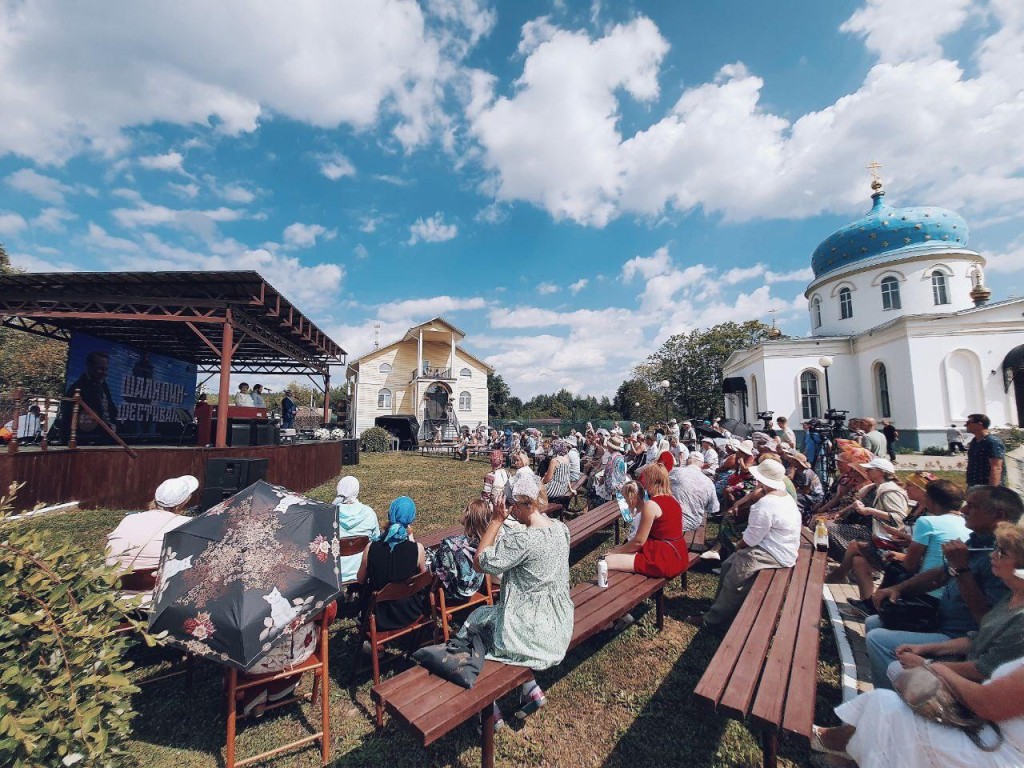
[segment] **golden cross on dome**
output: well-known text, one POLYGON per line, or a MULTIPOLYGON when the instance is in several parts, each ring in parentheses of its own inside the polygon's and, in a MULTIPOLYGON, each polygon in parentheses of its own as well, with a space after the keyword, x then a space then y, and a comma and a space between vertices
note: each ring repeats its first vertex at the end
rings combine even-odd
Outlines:
POLYGON ((872 161, 866 168, 871 172, 872 180, 880 180, 880 177, 878 173, 878 169, 884 167, 876 161, 872 161))

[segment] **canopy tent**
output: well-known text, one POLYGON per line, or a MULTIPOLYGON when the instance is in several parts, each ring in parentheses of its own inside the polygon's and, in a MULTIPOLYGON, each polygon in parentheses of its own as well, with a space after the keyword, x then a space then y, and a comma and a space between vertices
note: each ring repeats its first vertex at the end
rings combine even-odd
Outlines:
MULTIPOLYGON (((9 273, 0 275, 0 323, 7 327, 68 342, 75 330, 196 364, 199 373, 219 374, 219 403, 230 402, 230 372, 262 374, 302 374, 323 377, 325 421, 329 411, 330 365, 344 365, 346 352, 255 271, 194 272, 160 272, 9 273)), ((216 447, 226 446, 227 419, 217 420, 216 447)))

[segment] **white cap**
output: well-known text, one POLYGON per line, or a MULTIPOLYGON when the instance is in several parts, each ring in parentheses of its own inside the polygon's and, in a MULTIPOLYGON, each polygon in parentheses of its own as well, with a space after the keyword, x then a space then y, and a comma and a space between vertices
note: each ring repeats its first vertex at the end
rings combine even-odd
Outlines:
POLYGON ((895 468, 892 462, 887 459, 878 456, 874 456, 869 462, 860 464, 861 467, 867 469, 876 469, 888 473, 895 473, 895 468))
POLYGON ((200 485, 197 478, 191 475, 185 475, 180 477, 172 478, 165 480, 157 487, 154 497, 157 506, 166 509, 172 509, 187 501, 200 485))
POLYGON ((785 490, 785 469, 781 463, 774 460, 770 459, 749 468, 750 473, 757 481, 770 488, 777 490, 785 490))

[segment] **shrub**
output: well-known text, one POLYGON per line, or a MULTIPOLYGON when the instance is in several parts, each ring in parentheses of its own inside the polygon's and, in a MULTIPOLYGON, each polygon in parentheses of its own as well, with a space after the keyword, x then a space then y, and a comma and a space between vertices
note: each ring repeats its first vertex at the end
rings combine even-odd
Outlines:
POLYGON ((361 436, 362 450, 368 452, 387 452, 390 448, 392 438, 391 434, 381 427, 373 427, 364 431, 361 436))
POLYGON ((0 602, 5 614, 0 626, 0 764, 7 766, 100 766, 124 764, 129 760, 124 745, 129 736, 132 716, 131 695, 138 690, 124 674, 131 664, 121 661, 131 637, 113 632, 125 615, 117 599, 115 570, 105 567, 96 554, 69 542, 54 543, 39 533, 24 532, 10 518, 17 486, 12 485, 8 495, 0 498, 0 602))
POLYGON ((1004 443, 1007 451, 1012 451, 1024 444, 1024 430, 1019 427, 1011 427, 999 432, 999 436, 1004 443))
POLYGON ((940 446, 929 446, 923 449, 922 454, 930 456, 943 456, 950 455, 947 448, 940 446))

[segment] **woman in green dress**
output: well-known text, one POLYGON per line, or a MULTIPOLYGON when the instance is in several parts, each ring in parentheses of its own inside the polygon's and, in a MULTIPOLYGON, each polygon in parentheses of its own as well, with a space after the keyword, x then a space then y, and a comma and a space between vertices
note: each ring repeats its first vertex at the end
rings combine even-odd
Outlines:
MULTIPOLYGON (((476 631, 481 633, 488 649, 487 658, 540 671, 556 665, 564 658, 573 632, 574 607, 569 594, 569 531, 563 523, 552 520, 539 510, 546 500, 540 478, 531 473, 524 473, 513 480, 511 505, 507 505, 503 497, 499 497, 490 521, 477 549, 474 567, 480 572, 501 577, 501 597, 497 605, 480 607, 472 613, 460 632, 476 631), (502 531, 502 525, 509 514, 524 526, 502 531)), ((524 718, 545 704, 545 695, 534 679, 523 685, 517 717, 524 718)), ((500 724, 500 712, 495 711, 496 720, 500 724)))

